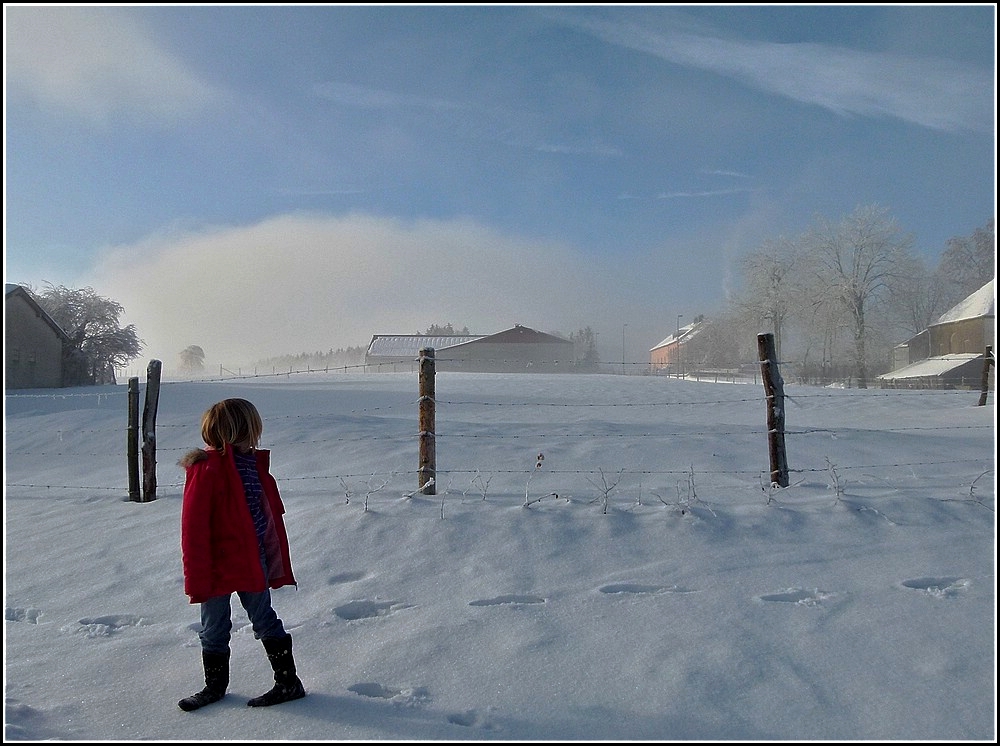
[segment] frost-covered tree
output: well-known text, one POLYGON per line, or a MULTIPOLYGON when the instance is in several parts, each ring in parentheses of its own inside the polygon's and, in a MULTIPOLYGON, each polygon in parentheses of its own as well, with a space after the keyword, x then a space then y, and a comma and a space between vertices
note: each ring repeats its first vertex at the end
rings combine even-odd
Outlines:
POLYGON ((600 360, 596 347, 596 335, 591 328, 588 326, 570 334, 569 338, 574 344, 574 357, 576 370, 583 372, 593 371, 597 370, 600 360))
POLYGON ((976 229, 971 237, 955 237, 948 240, 935 276, 944 290, 946 307, 942 311, 946 311, 980 288, 996 276, 996 265, 995 218, 990 218, 984 226, 976 229))
POLYGON ((180 365, 181 370, 187 373, 194 373, 202 371, 204 367, 205 352, 199 345, 190 345, 179 353, 180 365))
POLYGON ((431 324, 423 334, 430 336, 471 335, 468 327, 463 327, 461 331, 457 331, 451 323, 448 323, 444 325, 431 324))
POLYGON ((900 277, 893 293, 893 307, 894 315, 905 334, 914 335, 926 329, 954 304, 950 300, 952 292, 946 284, 942 283, 937 272, 930 271, 922 259, 914 256, 909 265, 901 267, 900 277))
POLYGON ((64 331, 70 339, 70 345, 64 358, 64 378, 70 385, 115 383, 115 369, 122 367, 139 355, 144 343, 138 336, 134 325, 120 326, 119 318, 125 309, 119 303, 99 295, 91 288, 74 289, 49 284, 43 292, 30 291, 40 305, 64 331))
POLYGON ((867 345, 872 332, 870 324, 878 305, 887 301, 905 276, 901 269, 912 265, 912 238, 904 233, 885 208, 876 205, 860 206, 853 213, 836 223, 821 219, 807 236, 805 246, 810 255, 814 282, 810 285, 820 301, 833 304, 847 314, 853 342, 853 361, 858 387, 867 388, 869 361, 867 345))
POLYGON ((798 313, 803 303, 804 258, 801 241, 781 237, 765 241, 758 249, 744 256, 740 262, 740 269, 744 284, 742 293, 733 300, 736 311, 746 319, 773 333, 776 353, 780 360, 783 333, 792 316, 798 313))

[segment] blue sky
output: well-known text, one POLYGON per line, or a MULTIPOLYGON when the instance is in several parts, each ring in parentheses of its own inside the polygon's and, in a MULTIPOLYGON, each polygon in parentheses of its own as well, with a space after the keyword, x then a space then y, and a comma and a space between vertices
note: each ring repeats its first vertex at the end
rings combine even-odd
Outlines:
POLYGON ((677 321, 721 310, 735 286, 734 260, 769 238, 801 232, 819 215, 836 220, 863 203, 886 206, 932 265, 950 237, 970 235, 994 214, 996 202, 996 7, 988 6, 259 6, 65 7, 5 5, 5 280, 87 286, 122 303, 146 344, 144 355, 172 364, 186 345, 200 344, 209 361, 234 365, 272 355, 367 344, 372 334, 413 333, 442 322, 489 334, 519 323, 549 332, 594 327, 603 358, 642 361, 677 321))

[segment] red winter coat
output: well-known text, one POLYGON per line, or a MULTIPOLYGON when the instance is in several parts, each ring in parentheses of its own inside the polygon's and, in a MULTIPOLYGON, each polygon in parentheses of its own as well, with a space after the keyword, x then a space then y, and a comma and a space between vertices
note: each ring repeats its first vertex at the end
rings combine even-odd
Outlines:
POLYGON ((268 520, 264 543, 266 551, 269 577, 266 582, 260 560, 258 539, 232 452, 231 447, 224 453, 214 449, 195 449, 179 461, 186 471, 181 518, 181 543, 185 588, 192 604, 203 602, 210 598, 239 591, 262 592, 268 587, 273 588, 296 584, 291 567, 288 542, 283 519, 284 509, 275 480, 269 472, 269 450, 255 450, 259 477, 263 489, 262 508, 268 520))

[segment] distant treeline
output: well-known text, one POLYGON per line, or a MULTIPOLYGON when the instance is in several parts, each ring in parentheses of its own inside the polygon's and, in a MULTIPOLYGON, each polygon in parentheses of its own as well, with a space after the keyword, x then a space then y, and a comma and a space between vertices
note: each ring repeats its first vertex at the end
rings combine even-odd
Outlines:
POLYGON ((366 346, 357 346, 326 351, 306 352, 295 354, 288 354, 257 361, 254 365, 258 368, 269 368, 303 370, 309 370, 345 367, 363 365, 365 361, 366 346))

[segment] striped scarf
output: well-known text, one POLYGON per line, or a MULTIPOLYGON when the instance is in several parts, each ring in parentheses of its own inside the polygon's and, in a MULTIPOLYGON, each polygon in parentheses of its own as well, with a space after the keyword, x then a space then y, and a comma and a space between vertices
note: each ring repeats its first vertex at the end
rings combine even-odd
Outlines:
POLYGON ((236 466, 242 481, 247 502, 257 535, 259 543, 263 546, 263 540, 267 524, 267 520, 262 507, 263 490, 257 468, 256 459, 253 451, 244 454, 234 450, 234 454, 236 466))

